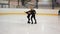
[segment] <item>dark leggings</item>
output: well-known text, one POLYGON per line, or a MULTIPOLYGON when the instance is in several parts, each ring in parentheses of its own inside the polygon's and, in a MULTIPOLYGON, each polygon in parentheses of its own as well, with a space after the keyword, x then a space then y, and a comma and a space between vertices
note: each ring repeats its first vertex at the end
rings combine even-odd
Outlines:
POLYGON ((30 22, 30 15, 28 15, 27 18, 28 18, 28 22, 30 22))
POLYGON ((34 19, 36 24, 36 20, 35 15, 32 15, 31 18, 32 24, 33 22, 33 17, 34 19))

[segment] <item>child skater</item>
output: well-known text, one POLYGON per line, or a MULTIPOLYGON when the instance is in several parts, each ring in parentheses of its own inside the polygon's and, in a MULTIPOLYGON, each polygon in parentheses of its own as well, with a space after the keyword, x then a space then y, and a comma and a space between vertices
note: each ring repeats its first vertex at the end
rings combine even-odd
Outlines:
POLYGON ((30 19, 31 11, 30 10, 24 13, 28 14, 27 15, 28 22, 26 23, 30 24, 30 19))
POLYGON ((29 15, 27 15, 29 25, 30 23, 33 24, 33 17, 35 22, 34 24, 37 24, 35 16, 36 12, 33 8, 32 4, 30 7, 29 5, 30 10, 25 13, 29 15), (31 23, 30 20, 30 18, 31 19, 31 23), (31 15, 31 18, 30 17, 31 15))
POLYGON ((30 7, 31 11, 30 9, 31 13, 31 21, 32 23, 31 24, 37 24, 35 15, 36 13, 36 12, 33 7, 33 5, 31 6, 30 7), (33 18, 35 22, 36 23, 33 23, 33 18))

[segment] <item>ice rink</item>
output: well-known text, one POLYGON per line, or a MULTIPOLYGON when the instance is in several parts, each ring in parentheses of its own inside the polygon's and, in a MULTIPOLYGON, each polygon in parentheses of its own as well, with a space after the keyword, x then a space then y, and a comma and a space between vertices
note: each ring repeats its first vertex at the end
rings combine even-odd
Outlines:
POLYGON ((37 24, 27 24, 27 20, 26 16, 28 15, 4 15, 0 16, 0 34, 60 34, 60 17, 58 16, 40 16, 42 15, 36 16, 37 22, 37 24))

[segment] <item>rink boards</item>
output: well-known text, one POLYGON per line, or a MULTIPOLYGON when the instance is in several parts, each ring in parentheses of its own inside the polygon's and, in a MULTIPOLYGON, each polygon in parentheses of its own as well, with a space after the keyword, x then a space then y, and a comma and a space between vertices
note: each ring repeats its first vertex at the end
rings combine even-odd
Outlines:
MULTIPOLYGON (((1 8, 0 11, 0 15, 26 15, 26 13, 24 12, 31 10, 29 9, 22 9, 18 8, 20 9, 12 8, 1 8)), ((55 10, 51 9, 35 9, 37 13, 36 15, 48 15, 57 16, 58 14, 58 9, 53 9, 55 10)))

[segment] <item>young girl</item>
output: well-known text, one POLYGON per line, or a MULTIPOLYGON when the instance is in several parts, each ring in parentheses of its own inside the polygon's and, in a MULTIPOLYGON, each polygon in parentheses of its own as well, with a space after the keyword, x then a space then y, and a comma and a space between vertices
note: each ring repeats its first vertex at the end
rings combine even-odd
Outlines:
POLYGON ((33 6, 31 6, 29 7, 30 9, 28 12, 26 12, 28 15, 27 15, 27 18, 28 18, 28 23, 30 23, 33 24, 33 18, 34 18, 35 22, 34 24, 37 24, 37 22, 36 22, 35 14, 36 14, 36 11, 33 9, 33 6), (30 15, 31 15, 31 22, 30 22, 30 15), (32 23, 31 22, 32 22, 32 23))

